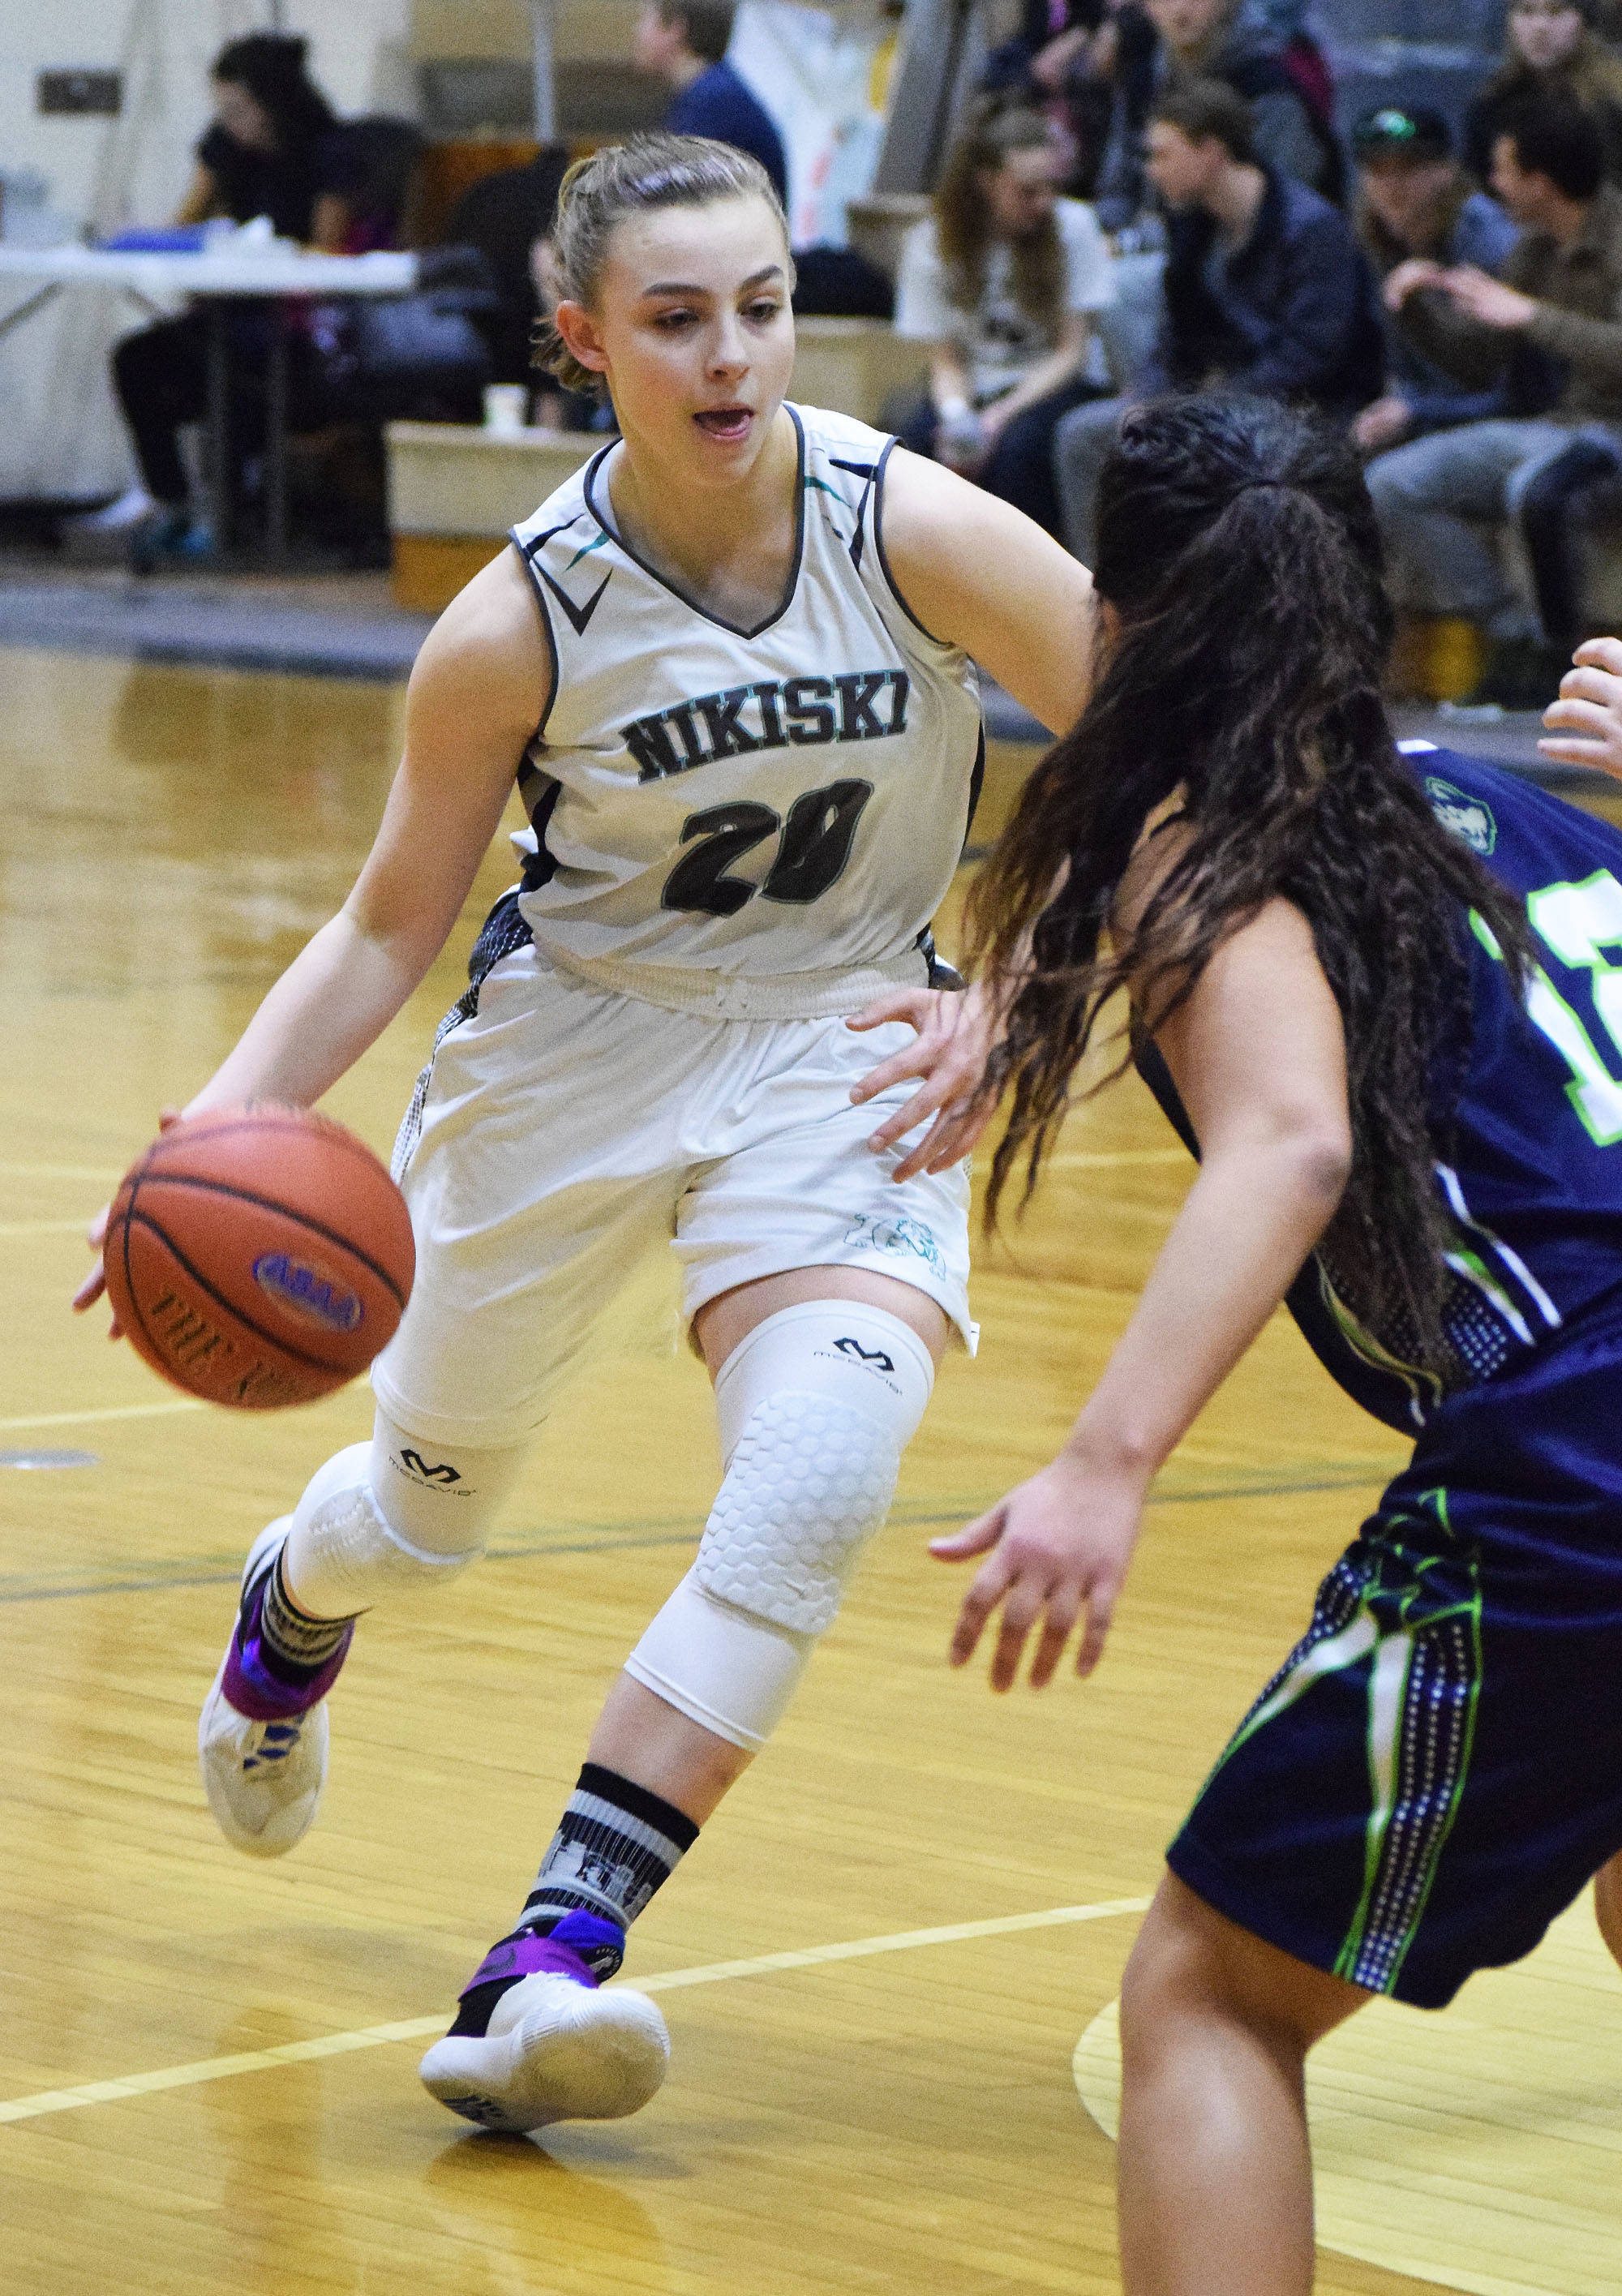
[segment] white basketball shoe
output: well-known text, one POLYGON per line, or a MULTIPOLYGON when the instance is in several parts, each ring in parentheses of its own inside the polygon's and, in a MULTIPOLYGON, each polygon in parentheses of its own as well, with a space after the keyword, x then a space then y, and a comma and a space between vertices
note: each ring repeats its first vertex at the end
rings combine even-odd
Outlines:
POLYGON ((419 2067, 424 2085, 446 2108, 487 2130, 520 2134, 565 2120, 623 2118, 643 2107, 662 2086, 671 2047, 666 2022, 653 2000, 630 1988, 602 1988, 588 1955, 607 1946, 616 1966, 624 1932, 588 1914, 567 1915, 548 1939, 524 1931, 493 1948, 464 1991, 463 1998, 491 1981, 517 1976, 496 2002, 484 2033, 454 2031, 428 2050, 419 2067))
POLYGON ((285 1516, 268 1527, 251 1546, 243 1571, 242 1608, 224 1659, 201 1713, 198 1735, 200 1766, 210 1808, 225 1839, 247 1855, 266 1857, 283 1856, 304 1836, 315 1816, 326 1775, 330 1732, 325 1698, 348 1652, 349 1636, 312 1681, 296 1687, 277 1678, 266 1666, 259 1632, 265 1587, 292 1519, 285 1516))

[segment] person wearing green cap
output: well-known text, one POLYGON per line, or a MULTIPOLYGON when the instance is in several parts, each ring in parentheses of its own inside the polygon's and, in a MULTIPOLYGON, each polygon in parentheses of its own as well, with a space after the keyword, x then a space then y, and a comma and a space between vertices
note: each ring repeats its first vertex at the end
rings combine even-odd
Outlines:
POLYGON ((1479 331, 1460 317, 1448 298, 1429 287, 1410 291, 1413 264, 1469 265, 1496 277, 1518 239, 1517 227, 1495 201, 1473 187, 1454 156, 1448 123, 1440 112, 1427 107, 1380 107, 1363 115, 1353 127, 1351 140, 1358 168, 1355 228, 1380 283, 1396 282, 1395 296, 1381 309, 1387 340, 1387 387, 1356 418, 1352 437, 1364 455, 1374 455, 1402 442, 1501 413, 1499 379, 1503 362, 1501 345, 1489 344, 1484 358, 1479 331))
POLYGON ((1523 233, 1499 280, 1473 266, 1413 264, 1387 281, 1387 305, 1426 291, 1442 294, 1476 331, 1485 357, 1502 345, 1511 398, 1531 362, 1545 377, 1552 362, 1559 392, 1533 414, 1509 405, 1502 414, 1395 447, 1369 463, 1367 482, 1385 536, 1393 591, 1418 613, 1474 623, 1493 646, 1486 673, 1472 699, 1515 707, 1544 706, 1586 627, 1580 563, 1569 529, 1585 496, 1622 474, 1622 191, 1605 180, 1602 130, 1579 105, 1551 99, 1519 115, 1494 149, 1494 189, 1523 233), (1508 523, 1519 528, 1536 591, 1536 606, 1523 596, 1483 529, 1508 523))

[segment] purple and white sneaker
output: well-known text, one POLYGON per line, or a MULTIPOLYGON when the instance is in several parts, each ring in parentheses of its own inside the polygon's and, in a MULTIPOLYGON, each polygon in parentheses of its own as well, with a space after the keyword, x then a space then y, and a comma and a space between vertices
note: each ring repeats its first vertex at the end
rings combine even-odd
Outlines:
POLYGON ((202 1778, 213 1814, 226 1840, 247 1855, 266 1857, 283 1855, 301 1839, 314 1819, 326 1775, 329 1739, 326 1697, 348 1652, 349 1634, 316 1677, 297 1686, 277 1677, 266 1665, 260 1634, 260 1616, 266 1584, 292 1518, 284 1516, 256 1539, 244 1567, 241 1611, 224 1660, 201 1713, 198 1742, 202 1778))
POLYGON ((629 1988, 602 1988, 598 1970, 617 1967, 625 1936, 617 1925, 582 1911, 566 1915, 548 1938, 523 1931, 495 1947, 463 1990, 462 2000, 497 1980, 512 1980, 495 2002, 485 2033, 455 2030, 428 2050, 419 2068, 424 2085, 449 2110, 490 2131, 520 2134, 562 2120, 620 2118, 641 2109, 660 2087, 668 2069, 671 2045, 664 2019, 652 1999, 629 1988))

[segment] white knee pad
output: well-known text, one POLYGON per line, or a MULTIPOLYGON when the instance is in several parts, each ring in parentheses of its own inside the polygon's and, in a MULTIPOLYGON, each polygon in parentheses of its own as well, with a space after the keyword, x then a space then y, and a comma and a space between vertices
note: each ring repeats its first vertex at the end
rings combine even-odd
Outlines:
POLYGON ((626 1662, 626 1671, 658 1696, 709 1732, 750 1753, 758 1751, 782 1717, 815 1645, 815 1636, 786 1630, 708 1594, 694 1568, 681 1580, 626 1662))
POLYGON ((816 1637, 831 1623, 859 1554, 884 1521, 894 1493, 901 1451, 919 1423, 933 1385, 934 1365, 925 1344, 900 1320, 864 1303, 822 1300, 785 1309, 758 1325, 722 1366, 716 1390, 726 1472, 693 1567, 627 1661, 627 1671, 689 1717, 741 1747, 758 1749, 781 1717, 816 1637))
POLYGON ((523 1454, 520 1450, 448 1449, 414 1440, 379 1411, 371 1443, 353 1445, 320 1468, 297 1505, 284 1550, 284 1572, 289 1593, 299 1608, 316 1617, 343 1617, 372 1607, 395 1595, 446 1583, 482 1554, 492 1514, 516 1475, 523 1454))
POLYGON ((822 1300, 787 1308, 758 1325, 728 1357, 716 1384, 726 1476, 708 1524, 696 1567, 700 1583, 712 1595, 796 1633, 818 1635, 831 1624, 855 1561, 889 1513, 903 1450, 921 1420, 933 1385, 934 1363, 922 1340, 898 1318, 864 1303, 822 1300))

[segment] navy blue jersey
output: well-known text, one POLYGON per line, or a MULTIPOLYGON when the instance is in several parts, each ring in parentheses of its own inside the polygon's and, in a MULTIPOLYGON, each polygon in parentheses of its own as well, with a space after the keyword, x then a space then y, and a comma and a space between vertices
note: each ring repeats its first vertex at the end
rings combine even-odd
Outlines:
MULTIPOLYGON (((1454 1362, 1454 1376, 1441 1382, 1407 1360, 1403 1332, 1365 1329, 1339 1295, 1323 1254, 1309 1257, 1285 1301, 1309 1343, 1342 1389, 1377 1417, 1412 1434, 1439 1395, 1489 1379, 1599 1307, 1622 1299, 1622 833, 1508 771, 1425 743, 1402 745, 1439 818, 1471 846, 1508 888, 1525 898, 1539 963, 1524 1003, 1516 996, 1487 927, 1472 914, 1472 1040, 1456 1110, 1453 1164, 1438 1168, 1438 1181, 1455 1226, 1444 1323, 1454 1362)), ((1137 1064, 1190 1149, 1198 1147, 1163 1061, 1146 1041, 1137 1064)))

